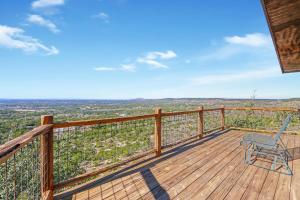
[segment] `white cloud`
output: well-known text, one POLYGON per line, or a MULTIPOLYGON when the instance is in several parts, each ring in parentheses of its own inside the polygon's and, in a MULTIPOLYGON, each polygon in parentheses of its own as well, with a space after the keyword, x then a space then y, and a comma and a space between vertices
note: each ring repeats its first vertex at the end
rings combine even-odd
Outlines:
POLYGON ((234 56, 242 53, 246 53, 250 55, 259 54, 269 54, 273 52, 272 45, 272 41, 269 35, 264 34, 260 33, 254 33, 250 34, 246 34, 245 36, 236 36, 224 37, 225 44, 218 46, 220 47, 214 47, 217 45, 212 45, 214 46, 213 50, 210 51, 206 53, 201 54, 197 59, 201 62, 213 61, 220 60, 224 60, 230 58, 234 56))
POLYGON ((163 60, 166 60, 171 59, 177 57, 176 53, 173 51, 169 50, 165 52, 159 52, 157 51, 153 52, 149 52, 146 56, 147 59, 152 60, 159 58, 163 60))
POLYGON ((24 51, 25 52, 33 52, 42 51, 47 55, 55 55, 59 53, 59 50, 53 46, 49 47, 48 47, 43 44, 37 39, 24 35, 24 30, 19 28, 0 25, 0 46, 1 46, 12 49, 20 49, 24 51))
POLYGON ((101 12, 97 14, 92 16, 93 18, 97 18, 100 19, 106 23, 109 23, 110 22, 109 18, 110 19, 109 15, 107 13, 101 12))
POLYGON ((93 69, 96 71, 120 71, 135 72, 136 68, 137 67, 133 64, 124 64, 119 67, 99 67, 93 69))
POLYGON ((31 3, 32 8, 36 9, 39 8, 43 8, 57 6, 62 5, 64 4, 64 0, 37 0, 33 2, 32 1, 32 5, 31 3))
POLYGON ((168 66, 160 62, 160 61, 165 60, 169 60, 177 57, 176 53, 173 51, 169 50, 165 52, 160 52, 156 51, 147 53, 146 56, 137 58, 136 62, 149 65, 153 67, 154 68, 168 68, 168 66))
POLYGON ((137 61, 139 63, 146 64, 151 66, 155 68, 165 68, 165 69, 169 67, 155 60, 153 60, 142 58, 138 58, 137 61))
POLYGON ((96 71, 116 71, 117 69, 118 68, 108 67, 98 67, 93 69, 96 71))
POLYGON ((254 80, 268 78, 276 77, 281 76, 281 74, 279 66, 278 66, 270 68, 256 70, 239 72, 230 74, 228 73, 213 75, 207 75, 199 77, 192 79, 192 83, 195 85, 208 85, 224 83, 239 82, 239 81, 254 80))
POLYGON ((49 20, 45 19, 39 15, 29 15, 27 19, 28 22, 41 26, 48 28, 48 29, 54 33, 56 33, 60 32, 60 31, 54 23, 49 20))
POLYGON ((135 72, 136 68, 135 64, 125 64, 121 65, 121 70, 125 71, 134 72, 135 72))
POLYGON ((254 47, 264 47, 269 46, 272 44, 271 37, 268 35, 260 33, 253 33, 251 34, 247 34, 244 36, 235 36, 225 37, 225 41, 230 44, 242 45, 254 47))
POLYGON ((136 58, 133 62, 130 63, 129 61, 131 60, 127 60, 129 63, 125 64, 121 64, 120 67, 102 67, 94 68, 95 71, 119 71, 136 72, 137 65, 140 64, 144 64, 149 65, 154 68, 158 69, 159 68, 168 68, 168 66, 158 61, 164 60, 168 60, 177 57, 176 53, 173 51, 169 51, 171 50, 164 52, 157 52, 159 51, 151 52, 147 53, 144 57, 140 57, 136 58))

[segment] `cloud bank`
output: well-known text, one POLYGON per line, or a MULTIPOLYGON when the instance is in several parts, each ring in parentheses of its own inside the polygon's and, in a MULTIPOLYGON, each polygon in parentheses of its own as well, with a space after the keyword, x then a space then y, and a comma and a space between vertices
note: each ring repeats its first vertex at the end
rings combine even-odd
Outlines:
POLYGON ((59 50, 56 47, 52 46, 47 46, 40 42, 39 40, 29 36, 24 35, 24 30, 16 27, 12 27, 1 25, 0 26, 0 46, 11 49, 19 49, 24 51, 25 52, 33 53, 34 52, 42 52, 47 55, 55 55, 59 54, 59 50))
POLYGON ((148 52, 145 56, 141 57, 138 57, 136 61, 137 62, 142 64, 146 64, 152 67, 157 69, 160 68, 168 68, 168 66, 160 62, 164 60, 169 60, 177 57, 177 55, 174 51, 170 50, 163 52, 156 51, 152 52, 148 52))

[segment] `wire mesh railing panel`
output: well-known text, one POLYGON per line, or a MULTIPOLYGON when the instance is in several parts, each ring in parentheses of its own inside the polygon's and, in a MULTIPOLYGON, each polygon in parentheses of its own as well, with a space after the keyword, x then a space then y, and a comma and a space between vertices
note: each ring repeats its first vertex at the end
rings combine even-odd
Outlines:
POLYGON ((54 130, 54 171, 55 183, 58 183, 94 170, 103 167, 123 161, 139 153, 145 152, 154 148, 154 118, 150 118, 148 119, 134 120, 130 121, 99 125, 84 126, 80 126, 65 128, 59 128, 54 130))
POLYGON ((290 131, 295 131, 300 130, 300 113, 295 112, 279 111, 272 111, 250 110, 227 110, 225 116, 226 114, 226 126, 232 127, 247 128, 251 129, 272 130, 277 130, 281 127, 283 122, 287 116, 287 115, 291 114, 292 115, 292 119, 289 125, 287 130, 290 131))
POLYGON ((198 134, 198 120, 199 114, 197 113, 191 113, 193 114, 188 114, 169 116, 163 116, 162 119, 162 144, 163 148, 165 146, 174 144, 182 140, 189 138, 198 134))
POLYGON ((28 200, 37 200, 41 198, 40 179, 40 141, 39 137, 38 137, 24 147, 17 151, 14 155, 4 162, 0 164, 0 199, 4 199, 9 200, 13 199, 28 200))
POLYGON ((204 132, 209 131, 214 129, 222 127, 221 126, 221 111, 219 110, 215 110, 217 111, 206 111, 203 113, 204 119, 204 132))

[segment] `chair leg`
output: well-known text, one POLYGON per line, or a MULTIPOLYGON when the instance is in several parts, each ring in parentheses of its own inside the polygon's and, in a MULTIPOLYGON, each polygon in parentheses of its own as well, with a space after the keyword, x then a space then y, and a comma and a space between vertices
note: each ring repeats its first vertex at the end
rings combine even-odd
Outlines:
POLYGON ((290 175, 293 175, 292 171, 289 166, 288 164, 289 158, 288 154, 284 153, 284 155, 280 154, 280 156, 285 167, 288 173, 286 174, 290 175))
POLYGON ((248 155, 247 157, 248 151, 248 145, 244 142, 243 141, 244 151, 244 163, 247 164, 247 159, 248 155))
POLYGON ((245 148, 244 153, 244 163, 247 164, 247 150, 245 148))
POLYGON ((288 170, 287 168, 288 174, 288 175, 292 176, 293 174, 289 166, 287 164, 288 170))
POLYGON ((251 161, 252 152, 251 148, 248 148, 247 151, 246 160, 246 164, 252 164, 251 161))

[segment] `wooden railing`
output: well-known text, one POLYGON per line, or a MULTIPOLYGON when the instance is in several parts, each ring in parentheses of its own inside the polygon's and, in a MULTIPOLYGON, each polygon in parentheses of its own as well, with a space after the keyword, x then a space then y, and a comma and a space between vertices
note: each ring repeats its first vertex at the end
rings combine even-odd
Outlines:
POLYGON ((46 193, 49 189, 50 195, 53 199, 53 187, 51 187, 51 181, 54 178, 48 175, 51 173, 51 168, 53 165, 50 161, 50 159, 46 159, 51 153, 51 148, 43 144, 52 144, 48 139, 52 132, 53 128, 52 124, 46 124, 38 127, 27 133, 0 146, 0 199, 35 199, 41 197, 41 194, 46 193), (40 177, 36 177, 39 173, 42 175, 40 177), (22 169, 21 170, 17 169, 17 166, 22 169), (20 161, 19 157, 24 158, 20 161), (16 182, 19 178, 20 183, 16 182), (26 172, 26 175, 22 174, 26 172), (22 191, 26 189, 26 192, 22 191))
MULTIPOLYGON (((270 108, 236 107, 225 108, 225 107, 205 109, 202 106, 195 110, 176 112, 163 112, 160 108, 156 109, 155 113, 147 115, 128 117, 103 119, 79 121, 72 121, 60 123, 54 123, 53 116, 42 116, 41 121, 41 125, 33 130, 5 144, 0 146, 0 170, 4 165, 6 176, 2 179, 7 181, 8 172, 13 174, 12 177, 16 178, 16 160, 14 160, 14 170, 10 171, 6 169, 9 168, 9 159, 16 159, 15 155, 25 147, 38 138, 40 143, 39 152, 40 156, 39 160, 40 164, 40 199, 53 199, 54 191, 71 186, 79 182, 86 180, 131 161, 138 159, 148 154, 153 153, 157 156, 162 155, 162 149, 188 140, 194 138, 201 138, 206 134, 219 130, 223 130, 226 128, 241 130, 246 130, 259 131, 271 133, 277 130, 262 130, 240 127, 226 126, 225 114, 227 119, 231 119, 226 112, 241 111, 245 112, 249 111, 253 112, 257 111, 264 112, 281 112, 300 113, 300 109, 282 108, 270 108), (138 122, 141 120, 150 120, 150 127, 153 119, 153 127, 154 143, 151 150, 136 154, 128 159, 123 160, 85 173, 74 176, 61 181, 55 182, 55 159, 57 159, 54 154, 56 150, 54 146, 55 140, 59 142, 59 137, 55 139, 55 132, 65 128, 80 127, 88 127, 88 131, 96 126, 96 128, 111 124, 117 124, 116 129, 124 123, 138 122), (212 116, 213 119, 218 119, 220 125, 212 128, 207 128, 206 114, 216 113, 219 117, 212 116), (187 131, 192 130, 193 134, 182 137, 181 132, 185 130, 183 126, 185 123, 189 125, 187 131), (179 134, 180 139, 173 141, 162 141, 170 139, 173 134, 179 134), (165 135, 167 131, 169 135, 165 135), (177 131, 172 132, 173 129, 177 131)), ((23 195, 24 186, 20 188, 14 188, 11 194, 7 194, 9 189, 2 191, 6 191, 5 197, 9 199, 12 197, 17 199, 19 193, 23 195)), ((12 186, 17 187, 16 182, 12 186)), ((233 119, 233 123, 241 123, 234 121, 233 119)), ((0 171, 0 181, 1 179, 1 169, 0 171)), ((1 198, 1 188, 0 190, 0 200, 1 198)), ((1 185, 0 188, 5 186, 1 185)), ((152 143, 150 142, 150 148, 152 143)))

